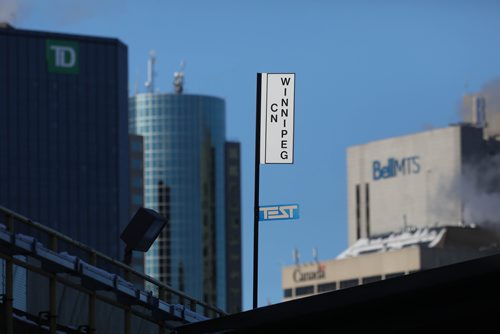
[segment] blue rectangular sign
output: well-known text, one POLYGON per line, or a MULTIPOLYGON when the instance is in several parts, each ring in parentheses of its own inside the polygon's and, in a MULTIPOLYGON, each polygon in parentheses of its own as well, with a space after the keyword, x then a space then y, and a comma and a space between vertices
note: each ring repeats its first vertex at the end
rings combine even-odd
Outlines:
POLYGON ((259 221, 282 220, 299 219, 299 204, 281 204, 283 205, 261 206, 259 208, 259 221))

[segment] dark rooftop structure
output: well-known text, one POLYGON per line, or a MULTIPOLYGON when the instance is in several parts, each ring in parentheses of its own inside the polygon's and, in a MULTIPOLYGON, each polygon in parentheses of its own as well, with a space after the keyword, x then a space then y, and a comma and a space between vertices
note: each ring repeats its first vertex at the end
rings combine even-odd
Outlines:
POLYGON ((262 333, 266 332, 287 333, 293 332, 310 333, 434 333, 466 332, 476 333, 489 331, 497 325, 498 302, 500 298, 500 254, 420 272, 383 281, 295 300, 224 317, 182 326, 177 329, 178 334, 197 333, 262 333))

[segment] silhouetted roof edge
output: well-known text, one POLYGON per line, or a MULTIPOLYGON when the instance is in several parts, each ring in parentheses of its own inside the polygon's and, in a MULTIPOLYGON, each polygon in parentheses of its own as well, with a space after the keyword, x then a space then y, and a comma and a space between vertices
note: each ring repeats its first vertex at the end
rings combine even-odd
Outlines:
POLYGON ((445 266, 373 283, 298 299, 243 312, 236 314, 182 326, 176 329, 178 334, 191 333, 232 332, 249 331, 253 328, 267 326, 271 327, 296 321, 296 319, 305 319, 309 317, 313 322, 315 314, 334 314, 334 312, 343 311, 353 306, 371 305, 378 300, 386 300, 413 293, 418 295, 422 291, 436 291, 436 288, 456 285, 457 282, 466 286, 468 280, 481 281, 482 277, 493 274, 500 279, 500 254, 452 265, 445 266))

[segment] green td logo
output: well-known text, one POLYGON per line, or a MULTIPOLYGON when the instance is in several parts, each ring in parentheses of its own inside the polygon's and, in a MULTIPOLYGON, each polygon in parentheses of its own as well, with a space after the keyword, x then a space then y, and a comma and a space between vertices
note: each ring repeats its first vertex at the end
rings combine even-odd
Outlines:
POLYGON ((78 58, 79 46, 77 42, 70 41, 56 40, 46 40, 46 56, 48 67, 49 72, 77 74, 79 71, 79 60, 78 58))

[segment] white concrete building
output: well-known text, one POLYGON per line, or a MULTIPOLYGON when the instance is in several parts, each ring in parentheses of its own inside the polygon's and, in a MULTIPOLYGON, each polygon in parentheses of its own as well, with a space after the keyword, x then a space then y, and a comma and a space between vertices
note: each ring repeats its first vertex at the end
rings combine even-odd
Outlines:
POLYGON ((464 204, 462 177, 466 168, 475 164, 489 154, 492 149, 497 150, 498 142, 483 140, 483 129, 468 125, 457 125, 423 132, 411 135, 377 141, 348 148, 347 152, 348 182, 348 202, 349 246, 361 238, 394 232, 410 227, 454 226, 476 222, 466 221, 464 215, 464 204))

